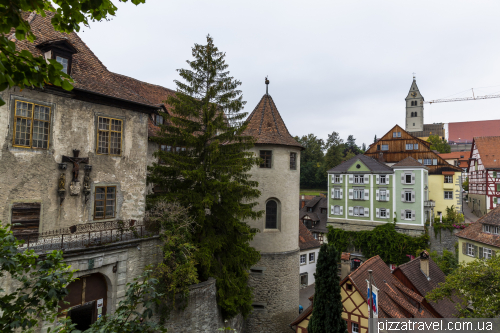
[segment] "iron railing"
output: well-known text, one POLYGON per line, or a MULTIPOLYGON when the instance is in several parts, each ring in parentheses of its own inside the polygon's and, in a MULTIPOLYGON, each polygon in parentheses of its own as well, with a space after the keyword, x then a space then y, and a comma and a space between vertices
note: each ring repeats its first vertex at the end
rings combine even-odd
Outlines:
POLYGON ((88 223, 76 225, 66 228, 40 233, 18 233, 14 236, 20 240, 24 240, 23 244, 19 246, 19 251, 30 250, 37 252, 43 252, 55 250, 83 249, 96 246, 150 237, 158 235, 158 231, 151 228, 147 228, 143 222, 138 222, 135 220, 127 221, 115 221, 88 223))

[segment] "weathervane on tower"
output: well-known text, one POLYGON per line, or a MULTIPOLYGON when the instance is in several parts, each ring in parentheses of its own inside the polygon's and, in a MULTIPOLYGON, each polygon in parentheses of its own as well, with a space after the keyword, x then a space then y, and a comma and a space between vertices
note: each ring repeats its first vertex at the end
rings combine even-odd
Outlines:
POLYGON ((416 73, 415 72, 411 73, 413 74, 413 79, 417 78, 416 77, 416 73))
POLYGON ((268 87, 269 83, 268 76, 265 77, 266 91, 266 95, 268 95, 268 87))

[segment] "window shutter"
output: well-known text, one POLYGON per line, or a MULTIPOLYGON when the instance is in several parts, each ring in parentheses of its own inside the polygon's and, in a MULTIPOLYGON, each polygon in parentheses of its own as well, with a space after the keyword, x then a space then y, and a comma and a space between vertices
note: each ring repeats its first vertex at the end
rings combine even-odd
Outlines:
POLYGON ((340 189, 340 199, 343 199, 343 189, 340 189))
POLYGON ((411 191, 411 195, 412 201, 410 202, 415 202, 415 191, 411 191))
POLYGON ((415 210, 413 210, 411 211, 412 217, 413 222, 416 218, 415 210))
POLYGON ((466 250, 467 243, 465 242, 463 242, 462 245, 462 254, 466 255, 465 254, 467 253, 466 250))
POLYGON ((380 180, 380 179, 379 175, 376 175, 376 184, 379 184, 380 180))
POLYGON ((478 258, 481 259, 483 258, 483 247, 479 247, 478 250, 479 250, 478 253, 478 258))
POLYGON ((401 192, 401 198, 404 203, 405 200, 405 194, 404 190, 402 191, 401 192))
POLYGON ((376 216, 378 219, 379 215, 379 208, 376 208, 376 216))
POLYGON ((376 200, 379 200, 379 191, 377 188, 376 193, 376 200))
POLYGON ((415 174, 412 172, 411 174, 412 184, 415 184, 415 174))
POLYGON ((364 175, 364 183, 367 184, 369 183, 369 175, 364 175))
POLYGON ((405 184, 405 175, 403 172, 401 175, 401 180, 402 184, 405 184))
POLYGON ((390 201, 390 191, 388 190, 386 190, 386 201, 390 201))
POLYGON ((336 189, 332 188, 331 191, 331 198, 334 198, 334 190, 336 189))
POLYGON ((389 185, 390 183, 391 175, 386 175, 386 184, 389 185))
POLYGON ((348 208, 349 212, 349 216, 352 216, 353 214, 353 207, 350 207, 348 208))
POLYGON ((331 205, 331 215, 335 214, 334 213, 334 205, 331 205))
POLYGON ((343 206, 340 206, 340 214, 343 215, 343 206))
POLYGON ((391 218, 390 213, 390 209, 386 209, 386 218, 390 219, 391 218))
POLYGON ((341 184, 343 183, 343 174, 342 176, 341 174, 339 179, 341 184))
POLYGON ((335 175, 331 175, 331 183, 335 183, 335 175))
POLYGON ((349 199, 353 199, 353 189, 349 189, 349 199))
POLYGON ((364 192, 364 200, 369 200, 369 189, 365 189, 364 192))
POLYGON ((365 217, 368 217, 369 215, 369 208, 364 208, 364 213, 365 217))
POLYGON ((39 229, 40 217, 41 203, 15 203, 12 205, 11 218, 12 227, 11 228, 14 234, 19 233, 38 233, 39 229))
POLYGON ((353 182, 353 176, 351 173, 349 176, 349 183, 352 184, 353 182))
POLYGON ((474 251, 474 257, 476 257, 477 259, 478 255, 478 247, 475 245, 473 245, 474 251))
POLYGON ((405 212, 402 208, 401 213, 401 219, 403 219, 404 221, 405 217, 405 212))

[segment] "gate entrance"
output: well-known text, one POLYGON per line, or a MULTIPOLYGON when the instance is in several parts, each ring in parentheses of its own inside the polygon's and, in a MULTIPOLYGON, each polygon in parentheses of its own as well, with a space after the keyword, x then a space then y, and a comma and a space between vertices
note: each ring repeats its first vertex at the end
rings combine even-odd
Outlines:
POLYGON ((75 328, 82 331, 89 328, 91 324, 106 314, 107 306, 107 285, 103 274, 96 273, 80 277, 75 281, 69 284, 67 288, 69 292, 68 296, 63 300, 70 303, 68 304, 60 303, 61 308, 60 312, 64 315, 66 315, 71 318, 72 322, 77 324, 75 328))

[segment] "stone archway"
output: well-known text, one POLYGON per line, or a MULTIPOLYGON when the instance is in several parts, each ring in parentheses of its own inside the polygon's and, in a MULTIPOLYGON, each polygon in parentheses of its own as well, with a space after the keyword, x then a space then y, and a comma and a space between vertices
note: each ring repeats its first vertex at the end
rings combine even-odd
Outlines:
POLYGON ((107 291, 108 287, 106 282, 106 278, 100 273, 95 273, 81 276, 75 281, 69 284, 67 288, 69 292, 68 296, 63 300, 70 303, 68 304, 60 303, 61 308, 61 312, 71 318, 72 322, 77 324, 76 329, 83 331, 84 330, 88 329, 91 324, 106 314, 107 306, 107 291))

